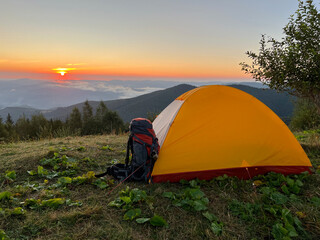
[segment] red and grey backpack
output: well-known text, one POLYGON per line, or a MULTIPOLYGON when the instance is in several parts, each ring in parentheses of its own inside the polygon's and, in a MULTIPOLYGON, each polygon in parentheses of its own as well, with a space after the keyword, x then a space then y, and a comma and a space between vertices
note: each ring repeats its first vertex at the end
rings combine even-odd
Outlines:
POLYGON ((131 121, 130 126, 130 134, 127 145, 127 151, 126 155, 125 164, 117 164, 112 166, 107 169, 107 174, 111 175, 117 179, 122 180, 127 178, 134 181, 142 181, 149 182, 151 179, 151 175, 153 168, 154 164, 157 159, 160 147, 151 123, 148 119, 142 118, 136 118, 131 121))

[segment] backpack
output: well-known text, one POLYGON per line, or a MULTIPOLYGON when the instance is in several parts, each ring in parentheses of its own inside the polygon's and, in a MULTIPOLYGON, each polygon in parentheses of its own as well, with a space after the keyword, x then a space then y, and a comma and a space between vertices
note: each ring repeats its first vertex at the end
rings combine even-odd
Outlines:
POLYGON ((122 181, 128 178, 129 180, 151 182, 151 175, 153 168, 154 164, 158 157, 160 147, 151 123, 148 119, 142 118, 136 118, 131 121, 130 126, 130 135, 127 144, 127 150, 126 155, 125 164, 116 164, 112 166, 107 169, 107 174, 111 175, 115 178, 122 181), (132 154, 130 157, 130 150, 132 154))

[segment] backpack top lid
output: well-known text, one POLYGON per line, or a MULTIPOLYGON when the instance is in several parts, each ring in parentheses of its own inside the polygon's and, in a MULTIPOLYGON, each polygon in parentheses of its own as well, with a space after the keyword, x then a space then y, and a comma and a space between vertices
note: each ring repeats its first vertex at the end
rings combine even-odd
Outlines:
POLYGON ((147 119, 143 118, 136 118, 131 121, 130 126, 130 131, 133 136, 133 140, 141 143, 142 144, 147 143, 145 144, 153 145, 151 144, 156 144, 155 150, 156 148, 158 152, 159 150, 158 140, 157 140, 151 121, 147 119))
POLYGON ((133 133, 141 133, 146 132, 144 131, 150 132, 150 131, 146 129, 153 129, 151 121, 147 119, 143 118, 136 118, 132 120, 130 124, 130 131, 133 133))

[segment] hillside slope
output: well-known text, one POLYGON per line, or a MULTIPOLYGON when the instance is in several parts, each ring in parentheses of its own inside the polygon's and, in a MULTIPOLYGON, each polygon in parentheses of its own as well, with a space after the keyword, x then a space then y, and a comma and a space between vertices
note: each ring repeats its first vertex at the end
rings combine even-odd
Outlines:
MULTIPOLYGON (((320 239, 320 173, 295 175, 286 177, 280 174, 272 174, 256 177, 250 180, 243 180, 222 176, 207 182, 193 180, 189 182, 148 184, 127 181, 120 185, 109 176, 97 180, 91 171, 102 173, 111 163, 125 158, 127 135, 104 135, 92 136, 60 138, 5 144, 0 144, 0 239, 5 234, 11 239, 134 239, 138 240, 149 239, 182 239, 219 239, 223 240, 236 239, 320 239), (165 221, 167 226, 153 226, 149 218, 159 214, 165 221), (136 215, 132 215, 132 211, 128 213, 128 209, 134 209, 136 215), (121 195, 122 199, 110 204, 121 195), (134 219, 137 214, 140 224, 134 219)), ((319 131, 298 134, 315 169, 320 165, 319 131)), ((158 217, 158 221, 152 222, 159 224, 163 223, 158 217)))
MULTIPOLYGON (((127 122, 131 121, 132 118, 141 117, 146 117, 149 112, 153 112, 155 113, 160 112, 171 102, 178 96, 185 92, 196 87, 190 85, 182 84, 177 86, 163 90, 157 91, 151 93, 128 99, 113 100, 104 102, 109 109, 117 112, 124 121, 127 122)), ((47 118, 54 118, 65 119, 71 112, 74 107, 78 107, 81 111, 84 103, 80 103, 64 108, 59 108, 51 112, 46 113, 43 115, 47 118)), ((100 102, 94 101, 89 101, 90 104, 95 110, 99 103, 100 102)))

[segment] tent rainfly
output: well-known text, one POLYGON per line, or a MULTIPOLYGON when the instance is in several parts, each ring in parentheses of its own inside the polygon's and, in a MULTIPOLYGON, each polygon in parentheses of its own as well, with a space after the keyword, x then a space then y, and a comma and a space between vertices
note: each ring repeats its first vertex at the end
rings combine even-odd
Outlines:
POLYGON ((165 108, 152 123, 161 147, 158 159, 155 164, 152 175, 154 183, 167 181, 176 182, 184 179, 189 180, 195 178, 208 180, 220 175, 236 176, 242 179, 247 179, 257 175, 266 173, 271 171, 286 174, 296 174, 306 171, 310 171, 311 163, 301 146, 284 122, 270 109, 256 98, 240 90, 226 86, 211 85, 193 89, 181 95, 165 108))

